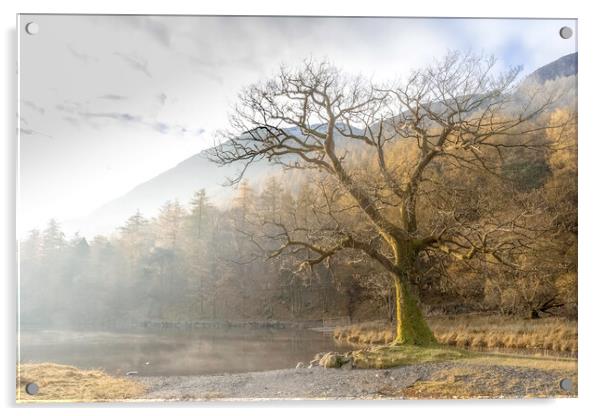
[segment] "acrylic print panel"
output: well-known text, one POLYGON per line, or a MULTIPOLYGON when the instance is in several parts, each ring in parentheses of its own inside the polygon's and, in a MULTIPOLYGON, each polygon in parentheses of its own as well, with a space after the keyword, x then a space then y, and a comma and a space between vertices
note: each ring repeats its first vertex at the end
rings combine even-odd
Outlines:
POLYGON ((25 15, 19 16, 19 313, 17 401, 86 401, 268 399, 384 399, 572 397, 577 395, 577 21, 571 20, 290 17, 25 15))

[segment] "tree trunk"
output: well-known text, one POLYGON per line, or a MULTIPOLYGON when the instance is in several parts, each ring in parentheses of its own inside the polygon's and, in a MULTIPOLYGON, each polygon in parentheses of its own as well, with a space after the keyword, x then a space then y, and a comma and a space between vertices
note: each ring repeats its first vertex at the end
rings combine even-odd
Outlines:
POLYGON ((399 276, 395 276, 394 280, 396 292, 396 338, 391 345, 417 345, 422 346, 436 344, 437 342, 432 332, 424 318, 415 298, 408 288, 407 283, 403 282, 399 276))

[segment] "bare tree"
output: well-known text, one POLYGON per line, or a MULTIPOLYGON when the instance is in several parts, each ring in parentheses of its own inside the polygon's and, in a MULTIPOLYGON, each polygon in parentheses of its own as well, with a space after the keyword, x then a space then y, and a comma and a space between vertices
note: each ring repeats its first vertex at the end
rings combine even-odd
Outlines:
POLYGON ((411 74, 405 83, 379 86, 360 77, 349 77, 330 64, 307 61, 299 69, 281 68, 279 74, 269 81, 248 87, 239 95, 239 102, 230 120, 232 129, 225 133, 212 158, 220 164, 242 162, 241 174, 233 182, 239 181, 250 164, 262 159, 282 165, 285 169, 316 170, 327 185, 320 203, 314 208, 324 220, 309 228, 297 222, 273 222, 272 227, 281 244, 271 255, 304 249, 309 255, 301 264, 310 267, 326 261, 341 252, 367 257, 381 265, 389 274, 396 291, 396 344, 427 345, 436 341, 423 316, 411 287, 416 275, 419 257, 425 253, 437 252, 465 262, 478 255, 513 266, 508 256, 525 245, 520 237, 528 208, 524 212, 475 223, 464 220, 454 207, 446 211, 430 200, 426 189, 433 185, 428 172, 443 163, 469 177, 479 170, 499 177, 492 160, 510 149, 536 149, 542 145, 539 132, 552 126, 540 126, 535 122, 553 103, 552 97, 543 97, 537 92, 516 94, 518 67, 496 74, 494 60, 469 54, 451 53, 442 60, 411 74), (352 162, 352 155, 358 148, 370 153, 377 163, 376 178, 358 174, 362 167, 352 162), (400 143, 410 145, 415 156, 410 163, 401 164, 391 159, 392 149, 400 143), (438 210, 439 220, 422 224, 417 207, 430 205, 438 210), (360 212, 364 225, 348 224, 351 211, 360 212), (333 198, 343 199, 343 204, 332 204, 333 198))

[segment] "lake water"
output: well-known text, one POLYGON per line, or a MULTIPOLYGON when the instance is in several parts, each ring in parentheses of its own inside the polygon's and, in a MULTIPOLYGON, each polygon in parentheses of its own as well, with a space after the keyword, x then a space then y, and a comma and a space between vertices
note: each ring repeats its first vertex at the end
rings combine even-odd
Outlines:
POLYGON ((21 362, 49 362, 72 365, 82 368, 101 368, 111 374, 122 375, 129 371, 138 371, 139 375, 194 375, 244 372, 291 368, 301 361, 307 365, 316 353, 323 351, 344 351, 348 349, 335 344, 331 334, 307 330, 226 328, 210 329, 172 329, 129 332, 86 332, 49 330, 39 331, 21 331, 20 342, 21 362))

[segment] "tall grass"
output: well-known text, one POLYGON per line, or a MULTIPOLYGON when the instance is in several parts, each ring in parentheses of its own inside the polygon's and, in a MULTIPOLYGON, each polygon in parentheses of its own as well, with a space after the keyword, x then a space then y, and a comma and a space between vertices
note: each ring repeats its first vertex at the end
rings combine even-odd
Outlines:
MULTIPOLYGON (((561 318, 545 318, 533 320, 511 317, 484 315, 458 315, 460 316, 431 317, 426 319, 440 344, 477 349, 519 349, 545 352, 546 351, 576 355, 578 350, 577 337, 577 322, 561 318)), ((367 345, 382 345, 394 340, 394 326, 382 321, 375 321, 334 328, 334 339, 352 344, 367 345)))

